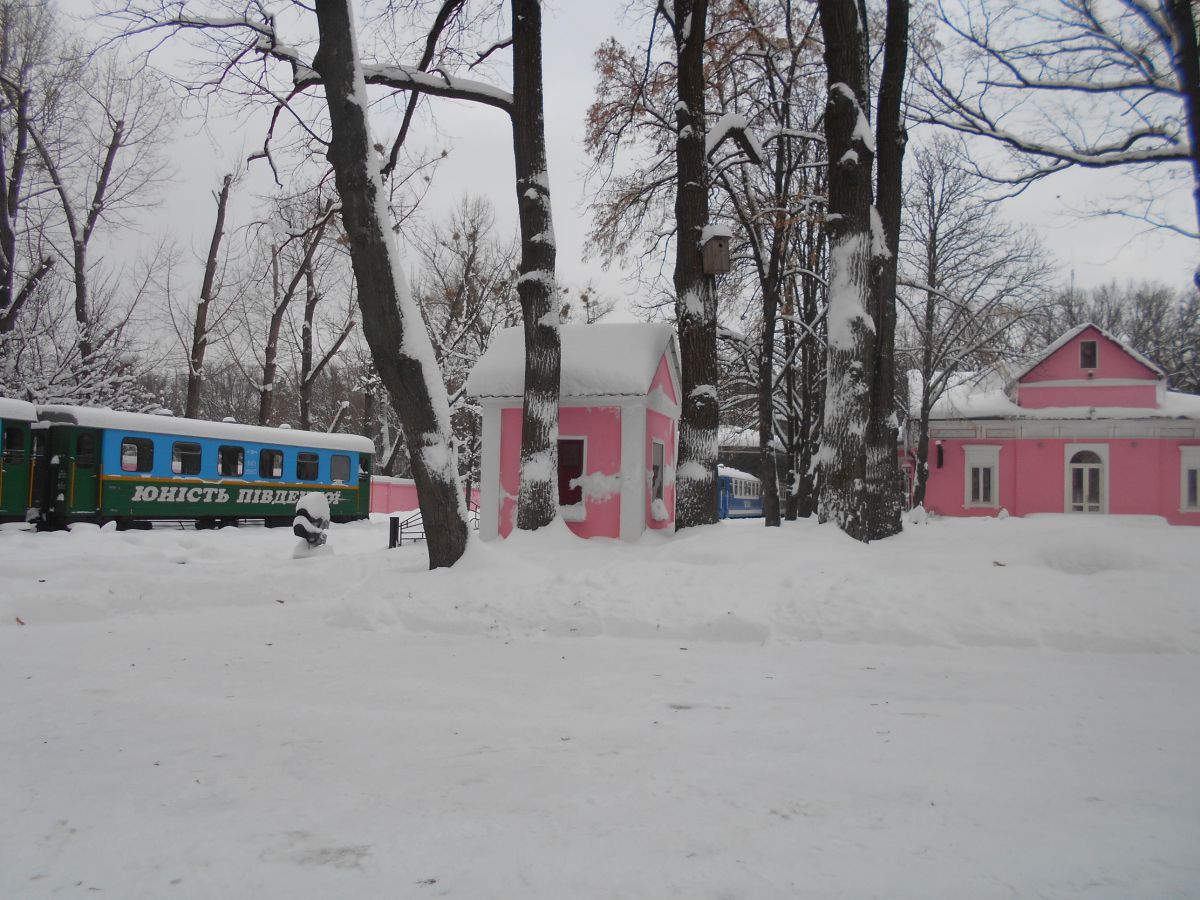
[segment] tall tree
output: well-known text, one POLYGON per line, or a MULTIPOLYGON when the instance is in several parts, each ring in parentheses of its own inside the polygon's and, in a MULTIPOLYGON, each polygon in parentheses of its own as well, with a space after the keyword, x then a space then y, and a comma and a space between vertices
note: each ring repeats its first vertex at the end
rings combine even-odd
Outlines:
POLYGON ((450 431, 449 408, 428 338, 402 272, 390 230, 379 171, 373 163, 372 142, 366 117, 366 90, 349 0, 317 0, 316 11, 321 43, 312 63, 324 83, 332 134, 328 154, 341 200, 341 214, 356 278, 365 336, 381 376, 401 417, 427 535, 430 567, 451 566, 465 551, 467 526, 450 431))
POLYGON ((224 237, 226 212, 234 176, 228 173, 223 177, 220 190, 216 195, 216 218, 206 259, 202 283, 192 319, 192 329, 188 361, 187 385, 184 416, 190 418, 199 417, 205 358, 210 339, 210 312, 218 290, 217 277, 221 259, 221 244, 224 237))
POLYGON ((556 250, 550 203, 550 187, 545 143, 542 81, 541 0, 512 0, 513 82, 512 130, 516 171, 516 187, 521 237, 521 258, 517 286, 523 314, 525 347, 525 376, 517 528, 532 530, 547 525, 557 516, 558 502, 557 473, 557 444, 560 379, 560 346, 555 269, 556 250))
POLYGON ((717 522, 716 474, 718 425, 715 284, 704 276, 701 249, 708 223, 708 186, 703 58, 708 8, 707 0, 674 0, 672 12, 666 9, 665 0, 659 0, 659 12, 668 19, 676 48, 677 68, 675 207, 676 251, 674 271, 675 311, 680 343, 683 393, 676 478, 676 525, 681 528, 717 522))
POLYGON ((875 155, 875 140, 867 115, 868 64, 865 23, 855 0, 819 0, 818 7, 824 42, 828 89, 825 128, 829 165, 827 230, 829 239, 828 363, 826 397, 820 457, 823 482, 819 511, 821 521, 833 521, 850 536, 865 541, 871 536, 867 505, 867 431, 871 413, 871 381, 874 368, 876 333, 870 310, 873 295, 872 262, 875 249, 872 220, 877 214, 872 205, 872 166, 875 155))
POLYGON ((917 151, 906 186, 900 257, 902 267, 900 301, 906 314, 902 329, 907 349, 900 354, 917 374, 918 384, 910 384, 910 408, 915 412, 917 437, 913 506, 923 503, 928 475, 929 420, 932 407, 946 391, 969 372, 990 370, 1005 359, 1013 359, 1023 351, 1021 332, 1045 313, 1051 293, 1049 260, 1034 237, 1001 220, 996 205, 987 201, 983 180, 958 165, 953 143, 941 137, 917 151))

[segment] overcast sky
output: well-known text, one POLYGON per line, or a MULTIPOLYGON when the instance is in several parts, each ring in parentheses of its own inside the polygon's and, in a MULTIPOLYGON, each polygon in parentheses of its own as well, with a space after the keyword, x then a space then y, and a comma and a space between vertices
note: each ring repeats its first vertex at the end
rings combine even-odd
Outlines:
MULTIPOLYGON (((560 279, 578 287, 591 278, 608 294, 621 297, 627 290, 615 273, 603 273, 597 263, 582 260, 588 217, 581 176, 587 164, 582 145, 583 119, 593 91, 592 53, 603 38, 615 34, 630 42, 642 37, 636 21, 624 21, 625 0, 556 1, 547 10, 544 25, 544 66, 547 135, 560 279)), ((1061 174, 1029 190, 1023 197, 1004 203, 1004 212, 1011 221, 1039 232, 1058 262, 1064 284, 1073 276, 1078 287, 1094 286, 1113 279, 1152 279, 1182 290, 1189 282, 1196 260, 1194 242, 1159 231, 1146 234, 1146 229, 1124 219, 1086 219, 1070 212, 1119 187, 1136 190, 1134 182, 1124 182, 1117 170, 1061 174)), ((484 195, 495 204, 499 226, 515 234, 516 219, 511 142, 506 116, 495 110, 461 102, 432 99, 442 135, 423 135, 432 147, 449 149, 449 156, 440 167, 426 208, 433 212, 450 209, 465 192, 484 195)), ((212 128, 218 138, 198 133, 196 124, 181 123, 181 139, 173 146, 178 175, 167 189, 159 225, 179 233, 181 242, 198 255, 207 246, 214 212, 211 194, 224 171, 262 143, 262 122, 253 120, 237 135, 225 120, 212 128)), ((1185 180, 1178 189, 1182 221, 1187 222, 1190 198, 1185 180)), ((269 174, 260 162, 250 184, 269 186, 269 174)), ((244 199, 238 212, 242 218, 251 214, 244 199)), ((391 135, 377 126, 377 139, 390 140, 391 135)))

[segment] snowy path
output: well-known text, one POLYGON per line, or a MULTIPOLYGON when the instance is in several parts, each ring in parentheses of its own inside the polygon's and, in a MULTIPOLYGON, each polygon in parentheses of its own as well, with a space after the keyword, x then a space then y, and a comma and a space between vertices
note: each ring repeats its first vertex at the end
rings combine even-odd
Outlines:
MULTIPOLYGON (((418 556, 376 552, 381 526, 334 532, 343 554, 330 560, 284 560, 277 533, 0 535, 0 723, 0 898, 99 897, 822 898, 1182 897, 1200 895, 1200 704, 1193 600, 1140 598, 1141 612, 1175 629, 1175 652, 1138 653, 1127 649, 1163 640, 1164 624, 1106 626, 1107 614, 1066 629, 1079 610, 1070 597, 1021 634, 1008 614, 975 612, 990 597, 931 596, 935 579, 913 575, 914 613, 890 642, 889 565, 936 571, 939 585, 971 562, 965 551, 949 561, 922 548, 959 540, 965 529, 946 523, 874 557, 873 575, 842 571, 878 594, 875 642, 849 638, 873 600, 842 593, 843 619, 828 605, 819 618, 830 640, 753 639, 815 622, 772 601, 726 596, 740 624, 722 629, 664 598, 641 620, 606 592, 603 579, 566 549, 549 572, 524 559, 503 565, 484 551, 459 573, 422 573, 418 556), (358 603, 337 593, 350 566, 355 590, 399 595, 358 603), (970 640, 956 644, 933 628, 939 607, 970 640), (539 612, 551 612, 560 636, 525 631, 539 612), (433 600, 466 611, 431 622, 433 600), (104 577, 85 570, 101 556, 119 559, 104 577), (602 636, 571 637, 571 620, 602 636), (638 624, 652 639, 616 635, 638 624), (549 600, 553 583, 566 593, 560 607, 549 600)), ((716 582, 758 532, 743 528, 667 547, 607 548, 608 564, 635 571, 647 553, 700 579, 705 555, 724 564, 706 569, 716 582)), ((1140 572, 1142 583, 1194 577, 1196 565, 1169 544, 1200 539, 1185 530, 1124 526, 1109 536, 1127 558, 1172 552, 1171 564, 1140 572)), ((985 549, 1009 561, 979 570, 1002 580, 1045 548, 1043 526, 1023 523, 985 549)), ((838 553, 857 554, 823 529, 811 529, 788 569, 839 565, 838 553)), ((1101 614, 1132 589, 1110 568, 1084 580, 1101 614)), ((1055 581, 1057 568, 1026 574, 1027 594, 1055 581)))

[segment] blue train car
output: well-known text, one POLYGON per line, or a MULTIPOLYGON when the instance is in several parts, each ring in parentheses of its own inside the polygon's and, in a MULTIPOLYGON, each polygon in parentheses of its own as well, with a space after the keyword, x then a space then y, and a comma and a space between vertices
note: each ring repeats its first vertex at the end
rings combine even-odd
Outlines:
POLYGON ((760 480, 755 476, 720 464, 718 468, 718 507, 720 519, 759 517, 764 516, 761 484, 760 480))
POLYGON ((374 446, 368 438, 353 435, 310 432, 68 406, 38 406, 38 426, 47 432, 42 473, 46 482, 40 520, 44 527, 59 527, 77 521, 129 524, 157 519, 194 520, 199 528, 259 517, 271 524, 290 522, 294 505, 303 494, 316 491, 326 494, 335 522, 367 517, 369 510, 370 472, 374 446))

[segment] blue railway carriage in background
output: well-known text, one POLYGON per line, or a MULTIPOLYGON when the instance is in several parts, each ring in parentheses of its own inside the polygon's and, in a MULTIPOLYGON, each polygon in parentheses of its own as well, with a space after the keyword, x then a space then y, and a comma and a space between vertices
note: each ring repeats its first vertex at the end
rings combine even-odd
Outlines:
POLYGON ((757 477, 730 467, 718 465, 718 508, 720 519, 764 516, 761 483, 757 477))
POLYGON ((369 516, 370 473, 374 447, 369 439, 356 435, 311 432, 79 407, 50 405, 36 407, 38 420, 31 429, 42 436, 34 450, 34 478, 42 483, 31 486, 41 527, 58 528, 73 522, 116 522, 121 526, 161 519, 194 521, 197 527, 211 527, 244 519, 263 519, 269 524, 291 524, 296 501, 304 494, 318 490, 328 496, 333 521, 342 522, 369 516))

